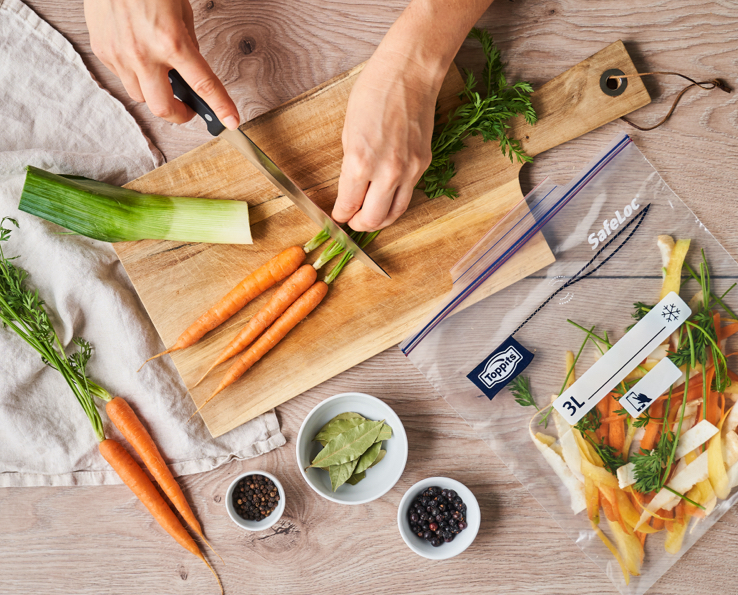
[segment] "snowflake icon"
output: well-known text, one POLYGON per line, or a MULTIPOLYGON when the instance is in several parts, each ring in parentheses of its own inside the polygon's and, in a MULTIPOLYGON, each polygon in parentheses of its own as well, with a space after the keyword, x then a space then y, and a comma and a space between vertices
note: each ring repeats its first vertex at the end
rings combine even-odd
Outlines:
POLYGON ((671 322, 677 319, 680 311, 675 304, 669 304, 663 306, 661 314, 663 318, 665 318, 667 322, 671 322))

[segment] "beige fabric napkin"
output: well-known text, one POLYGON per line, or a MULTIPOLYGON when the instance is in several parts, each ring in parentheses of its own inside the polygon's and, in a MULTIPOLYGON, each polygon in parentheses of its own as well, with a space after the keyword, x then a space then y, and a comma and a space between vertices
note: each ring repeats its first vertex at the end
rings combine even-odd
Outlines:
MULTIPOLYGON (((73 336, 83 336, 96 348, 87 371, 112 393, 125 397, 147 426, 176 476, 206 471, 231 460, 255 457, 285 443, 274 411, 268 413, 214 440, 199 418, 185 423, 195 408, 170 359, 163 358, 150 363, 138 375, 135 370, 146 357, 164 348, 111 245, 62 233, 63 229, 17 210, 26 164, 56 172, 80 175, 120 185, 162 164, 162 159, 121 104, 97 85, 70 44, 19 0, 0 0, 0 110, 3 124, 0 130, 0 217, 14 216, 21 226, 3 246, 6 256, 21 255, 15 263, 29 271, 29 284, 38 289, 53 315, 52 321, 63 343, 70 347, 73 336)), ((0 486, 80 485, 121 483, 99 455, 90 423, 60 375, 43 364, 38 354, 13 333, 0 327, 0 486)), ((108 437, 120 438, 99 403, 108 437)))

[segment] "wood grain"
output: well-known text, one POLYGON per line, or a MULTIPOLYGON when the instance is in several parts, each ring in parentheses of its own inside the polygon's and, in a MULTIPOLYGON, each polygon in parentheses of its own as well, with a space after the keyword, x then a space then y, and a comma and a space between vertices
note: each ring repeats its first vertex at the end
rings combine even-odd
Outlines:
MULTIPOLYGON (((226 465, 215 471, 185 478, 182 486, 227 566, 215 561, 229 594, 384 593, 617 594, 609 583, 496 458, 396 349, 390 349, 277 408, 288 445, 256 460, 226 465), (398 412, 408 432, 411 459, 399 484, 382 499, 365 506, 341 507, 319 498, 306 487, 295 465, 294 441, 302 418, 321 399, 345 390, 359 390, 382 397, 398 412), (461 557, 435 564, 413 555, 400 539, 393 519, 402 493, 415 481, 433 475, 447 475, 463 481, 474 491, 482 506, 483 526, 473 546, 461 557), (259 468, 276 473, 288 489, 286 517, 274 533, 247 536, 227 519, 222 499, 230 480, 243 470, 259 468), (332 574, 316 561, 331 554, 340 568, 332 574)), ((216 593, 209 571, 165 536, 124 486, 91 488, 21 488, 0 490, 0 592, 22 595, 63 594, 216 593)), ((723 77, 735 88, 738 59, 738 8, 732 1, 704 2, 700 0, 497 1, 479 23, 492 31, 514 76, 529 79, 536 87, 611 42, 622 38, 640 71, 678 70, 699 78, 723 77)), ((194 2, 199 34, 209 62, 236 68, 226 84, 238 96, 242 116, 254 117, 366 60, 406 1, 268 0, 232 1, 194 2), (255 40, 255 51, 245 56, 237 47, 244 36, 255 40)), ((738 96, 691 90, 666 126, 644 134, 616 122, 541 155, 521 172, 524 192, 548 175, 563 184, 620 131, 631 131, 639 146, 667 181, 734 256, 738 256, 738 241, 733 231, 738 200, 734 185, 738 175, 738 96)), ((738 515, 732 510, 653 587, 648 595, 708 595, 737 593, 738 574, 732 559, 738 543, 738 515)), ((121 86, 90 54, 80 2, 27 0, 28 4, 71 40, 97 78, 119 99, 126 100, 121 86)), ((146 107, 125 104, 170 160, 210 139, 197 123, 177 127, 155 120, 146 107)), ((645 80, 655 102, 632 116, 640 123, 658 120, 683 84, 675 80, 645 80)), ((482 67, 471 44, 464 46, 456 62, 465 67, 482 67)))

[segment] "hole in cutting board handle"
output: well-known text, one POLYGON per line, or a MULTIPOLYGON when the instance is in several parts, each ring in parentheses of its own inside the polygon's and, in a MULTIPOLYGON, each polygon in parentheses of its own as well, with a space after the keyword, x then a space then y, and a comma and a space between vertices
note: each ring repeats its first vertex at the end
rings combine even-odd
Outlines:
POLYGON ((613 77, 624 75, 625 73, 618 69, 608 69, 600 76, 600 88, 605 94, 612 97, 616 97, 622 94, 626 89, 628 85, 628 79, 610 79, 613 77))

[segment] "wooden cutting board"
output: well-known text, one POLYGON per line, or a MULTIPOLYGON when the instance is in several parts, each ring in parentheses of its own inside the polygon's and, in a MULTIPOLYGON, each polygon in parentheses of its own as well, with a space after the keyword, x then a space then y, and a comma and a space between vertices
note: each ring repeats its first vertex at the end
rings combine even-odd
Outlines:
MULTIPOLYGON (((451 288, 450 267, 523 198, 518 179, 520 165, 503 157, 495 144, 474 140, 454 159, 459 173, 452 181, 460 197, 429 200, 417 190, 406 214, 378 236, 368 251, 393 278, 388 281, 356 262, 351 262, 332 286, 323 304, 233 386, 220 393, 201 413, 212 435, 216 437, 403 340, 451 288)), ((174 195, 246 200, 250 206, 254 246, 237 246, 149 241, 116 244, 115 249, 165 344, 170 347, 184 329, 246 275, 289 245, 304 244, 318 229, 226 142, 216 139, 127 185, 137 191, 174 195)), ((335 199, 342 155, 341 132, 349 93, 362 65, 245 124, 242 129, 328 213, 335 199)), ((650 99, 640 79, 630 79, 626 91, 616 98, 603 94, 598 81, 604 71, 615 67, 627 74, 637 73, 622 43, 617 41, 544 85, 532 95, 540 121, 532 128, 521 119, 513 124, 512 136, 520 139, 527 154, 534 156, 650 103, 650 99)), ((191 348, 171 355, 187 386, 191 388, 221 350, 271 294, 271 290, 191 348)), ((540 234, 490 279, 483 293, 488 295, 553 262, 553 257, 540 234)), ((442 114, 455 105, 464 82, 452 66, 438 99, 442 114)), ((190 393, 198 406, 210 395, 227 368, 226 362, 190 393)))

